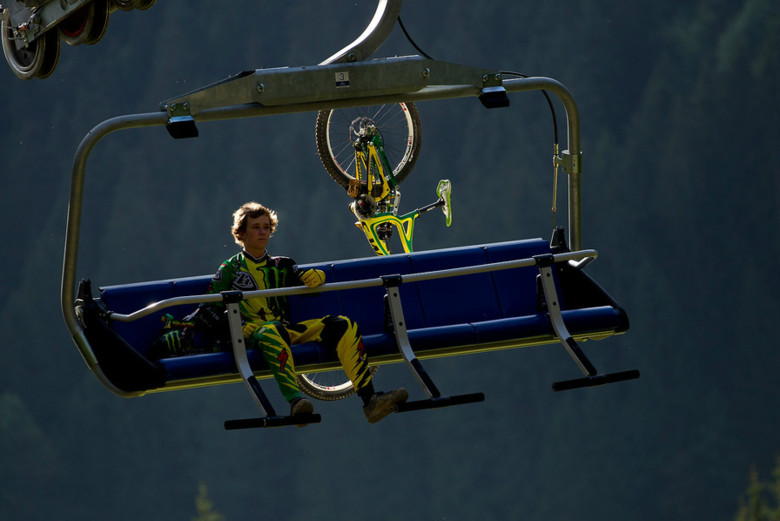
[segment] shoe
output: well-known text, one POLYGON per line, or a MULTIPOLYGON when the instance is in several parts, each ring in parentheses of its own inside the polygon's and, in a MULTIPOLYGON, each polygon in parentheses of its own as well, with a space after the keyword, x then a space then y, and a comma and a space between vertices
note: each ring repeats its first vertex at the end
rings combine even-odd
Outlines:
POLYGON ((397 410, 397 404, 405 402, 408 398, 408 392, 403 387, 388 393, 375 393, 370 399, 368 405, 363 408, 364 413, 370 423, 376 423, 388 415, 397 410))
MULTIPOLYGON (((291 403, 291 409, 290 416, 308 415, 312 414, 314 410, 313 404, 305 398, 296 398, 291 403)), ((297 427, 304 427, 308 424, 298 424, 297 427)))

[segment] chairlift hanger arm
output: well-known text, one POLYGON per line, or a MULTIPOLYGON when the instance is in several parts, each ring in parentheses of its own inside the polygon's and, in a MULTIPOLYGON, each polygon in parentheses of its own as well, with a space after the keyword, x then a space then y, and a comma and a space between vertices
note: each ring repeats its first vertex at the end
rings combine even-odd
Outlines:
MULTIPOLYGON (((204 98, 208 107, 233 105, 244 103, 260 103, 264 105, 273 105, 281 103, 276 97, 289 98, 291 93, 299 98, 306 98, 312 101, 320 100, 324 92, 323 87, 333 85, 332 77, 327 65, 339 65, 335 70, 337 75, 344 68, 340 64, 364 61, 374 53, 384 42, 392 31, 400 15, 403 0, 379 0, 376 11, 371 21, 362 34, 353 42, 322 62, 316 68, 279 68, 244 72, 183 96, 187 98, 192 94, 193 99, 181 99, 170 100, 162 104, 163 110, 189 114, 188 110, 194 110, 193 105, 204 98), (315 89, 320 91, 308 95, 296 92, 303 83, 312 82, 315 89), (272 81, 279 73, 287 73, 278 81, 272 81), (326 81, 321 82, 322 74, 327 74, 326 81), (204 95, 200 94, 205 90, 210 93, 204 95), (225 97, 230 101, 223 101, 225 97)), ((350 90, 349 73, 341 72, 347 79, 339 80, 336 88, 350 90)), ((389 71, 382 80, 387 82, 397 75, 397 71, 389 71)), ((392 85, 387 88, 393 89, 392 85)))
POLYGON ((347 62, 361 61, 371 55, 382 45, 393 29, 398 18, 399 18, 403 0, 380 0, 373 18, 363 33, 353 42, 324 61, 319 65, 347 62))

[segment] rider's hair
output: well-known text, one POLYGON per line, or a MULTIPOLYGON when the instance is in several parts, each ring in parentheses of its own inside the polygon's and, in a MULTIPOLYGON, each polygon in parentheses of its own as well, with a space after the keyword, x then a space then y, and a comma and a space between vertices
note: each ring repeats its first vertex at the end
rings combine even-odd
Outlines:
POLYGON ((233 213, 233 224, 231 228, 231 232, 237 244, 243 246, 243 242, 239 237, 246 230, 247 220, 250 218, 257 218, 265 215, 269 216, 271 227, 271 233, 274 233, 278 224, 278 218, 276 212, 257 202, 247 202, 233 213))

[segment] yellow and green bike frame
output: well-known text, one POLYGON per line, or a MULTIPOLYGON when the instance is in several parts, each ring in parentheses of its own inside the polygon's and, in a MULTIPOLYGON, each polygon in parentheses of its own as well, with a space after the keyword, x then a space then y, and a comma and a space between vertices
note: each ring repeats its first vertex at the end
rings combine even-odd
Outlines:
POLYGON ((397 215, 401 194, 384 150, 382 139, 376 128, 369 127, 365 135, 360 137, 355 143, 355 155, 356 175, 354 180, 349 183, 348 194, 356 200, 349 207, 358 219, 355 225, 362 230, 376 255, 390 255, 390 240, 393 228, 397 230, 403 248, 406 253, 414 251, 412 245, 415 221, 421 214, 438 207, 442 207, 445 214, 447 227, 451 226, 451 184, 449 180, 441 180, 437 187, 438 201, 400 216, 397 215))

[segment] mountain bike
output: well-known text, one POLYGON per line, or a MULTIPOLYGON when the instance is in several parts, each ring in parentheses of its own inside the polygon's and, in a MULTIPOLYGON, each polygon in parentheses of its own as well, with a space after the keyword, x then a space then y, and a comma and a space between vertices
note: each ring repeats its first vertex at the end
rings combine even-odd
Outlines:
POLYGON ((320 111, 316 120, 315 139, 318 153, 327 172, 354 199, 349 208, 358 220, 356 224, 362 231, 377 255, 389 255, 391 251, 390 243, 393 230, 397 230, 404 251, 411 253, 415 219, 426 212, 441 207, 445 215, 446 225, 451 226, 451 181, 442 179, 437 186, 437 198, 436 202, 398 216, 401 194, 398 186, 411 172, 418 158, 421 142, 421 126, 419 113, 413 103, 398 104, 320 111))
MULTIPOLYGON (((418 158, 421 142, 421 126, 419 114, 413 102, 385 105, 320 111, 317 116, 315 131, 316 147, 321 160, 330 177, 346 190, 353 201, 348 207, 358 220, 356 224, 362 231, 377 255, 390 255, 390 245, 393 229, 397 230, 404 252, 411 252, 415 220, 421 215, 436 208, 442 208, 447 226, 452 223, 451 200, 451 181, 440 180, 436 188, 437 198, 435 202, 399 216, 400 196, 399 184, 408 177, 418 158)), ((343 399, 354 393, 351 382, 338 370, 319 373, 297 374, 297 380, 302 390, 314 398, 329 401, 343 399)))

